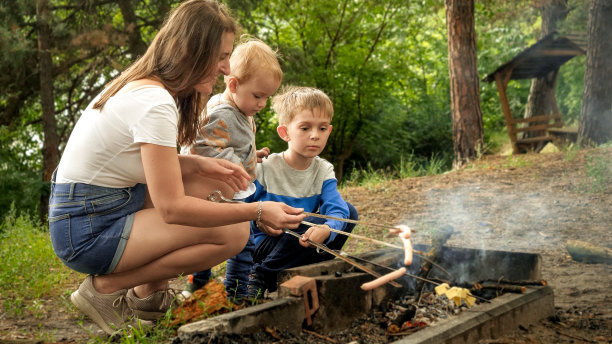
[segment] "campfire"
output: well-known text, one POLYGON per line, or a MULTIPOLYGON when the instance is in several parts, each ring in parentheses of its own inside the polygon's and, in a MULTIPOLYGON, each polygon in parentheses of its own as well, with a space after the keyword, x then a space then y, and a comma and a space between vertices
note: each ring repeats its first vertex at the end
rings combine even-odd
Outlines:
POLYGON ((372 315, 384 330, 385 335, 398 339, 408 335, 414 343, 446 343, 454 336, 463 338, 452 343, 469 343, 484 338, 493 338, 554 313, 552 289, 542 279, 540 273, 541 258, 535 254, 450 247, 443 245, 452 233, 451 227, 440 231, 430 246, 414 245, 411 265, 404 267, 405 251, 400 248, 381 249, 354 256, 342 254, 344 258, 286 270, 279 275, 279 293, 275 300, 180 327, 178 333, 181 343, 196 342, 208 333, 243 334, 269 330, 270 323, 280 331, 295 333, 307 332, 325 337, 349 327, 356 318, 372 315), (370 289, 367 284, 388 274, 396 274, 398 278, 370 289))

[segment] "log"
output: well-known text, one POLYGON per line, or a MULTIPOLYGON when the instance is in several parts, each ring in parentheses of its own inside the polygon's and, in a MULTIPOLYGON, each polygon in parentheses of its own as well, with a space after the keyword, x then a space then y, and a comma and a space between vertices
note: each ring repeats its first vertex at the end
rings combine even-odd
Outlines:
POLYGON ((576 240, 568 240, 566 243, 566 248, 573 260, 578 262, 598 264, 612 264, 612 249, 607 247, 594 245, 587 242, 576 240))
POLYGON ((497 280, 491 279, 487 279, 477 282, 478 284, 489 283, 496 283, 509 285, 530 286, 546 286, 548 281, 544 280, 517 280, 515 281, 511 280, 507 280, 502 278, 497 280))
POLYGON ((525 286, 515 285, 501 284, 487 283, 488 284, 483 284, 476 286, 475 287, 476 290, 481 289, 488 289, 495 290, 501 292, 522 293, 523 293, 527 290, 525 286))

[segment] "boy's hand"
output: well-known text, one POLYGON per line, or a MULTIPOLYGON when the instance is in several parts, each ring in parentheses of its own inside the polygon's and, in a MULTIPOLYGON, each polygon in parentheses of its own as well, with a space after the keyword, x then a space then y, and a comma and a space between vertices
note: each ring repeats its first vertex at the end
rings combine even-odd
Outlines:
POLYGON ((320 225, 314 226, 309 228, 302 236, 302 237, 299 241, 300 245, 307 247, 313 247, 306 241, 309 239, 312 241, 319 243, 322 243, 328 239, 330 235, 330 227, 327 225, 320 225))
POLYGON ((265 147, 261 149, 256 151, 257 161, 259 163, 260 163, 264 160, 263 159, 268 157, 270 153, 270 149, 267 147, 265 147))

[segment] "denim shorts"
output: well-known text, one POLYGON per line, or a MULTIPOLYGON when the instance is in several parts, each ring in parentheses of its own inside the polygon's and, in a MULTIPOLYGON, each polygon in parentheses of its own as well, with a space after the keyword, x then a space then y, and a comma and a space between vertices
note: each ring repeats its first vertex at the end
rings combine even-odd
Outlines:
POLYGON ((132 228, 135 212, 142 209, 147 186, 140 184, 124 188, 111 188, 79 183, 55 183, 55 173, 51 183, 51 194, 49 204, 49 227, 52 245, 57 256, 70 268, 79 272, 95 275, 108 274, 114 271, 123 253, 132 228))

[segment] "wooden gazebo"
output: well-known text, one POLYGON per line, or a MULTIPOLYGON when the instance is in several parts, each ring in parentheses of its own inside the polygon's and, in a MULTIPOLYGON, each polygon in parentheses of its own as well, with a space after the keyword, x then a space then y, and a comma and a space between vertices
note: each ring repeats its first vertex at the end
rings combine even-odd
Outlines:
POLYGON ((552 141, 553 132, 566 132, 571 135, 575 129, 564 129, 562 118, 555 101, 553 101, 554 114, 544 115, 538 115, 528 118, 515 118, 511 112, 506 92, 507 86, 510 80, 538 78, 546 76, 550 72, 557 70, 566 62, 575 56, 585 54, 584 50, 575 42, 554 32, 544 37, 537 42, 520 53, 485 77, 483 81, 496 82, 508 132, 513 149, 513 153, 517 154, 531 150, 547 142, 552 141), (538 136, 522 138, 517 137, 520 132, 532 132, 545 133, 538 136))

